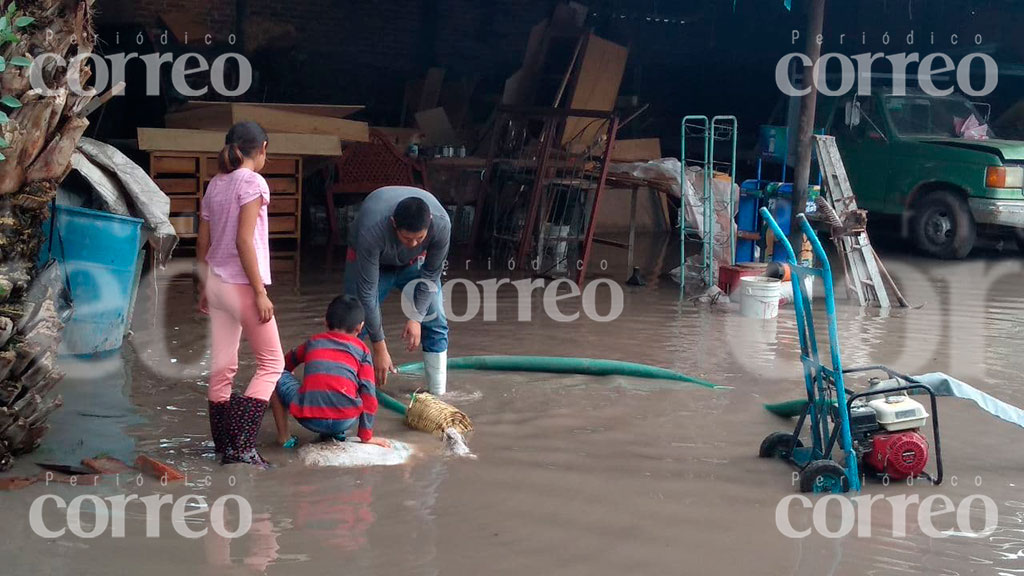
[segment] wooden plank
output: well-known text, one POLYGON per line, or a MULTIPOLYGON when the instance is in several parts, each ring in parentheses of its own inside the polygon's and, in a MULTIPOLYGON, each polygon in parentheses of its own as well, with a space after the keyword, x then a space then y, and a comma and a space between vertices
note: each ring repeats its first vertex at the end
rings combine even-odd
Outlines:
POLYGON ((501 100, 502 104, 508 106, 521 105, 523 98, 522 92, 524 91, 525 87, 527 72, 523 69, 519 69, 505 81, 504 87, 501 100))
POLYGON ((345 118, 364 109, 363 105, 339 105, 305 104, 265 103, 221 102, 190 101, 179 110, 185 112, 205 108, 228 108, 235 104, 250 104, 273 109, 334 118, 345 118))
MULTIPOLYGON (((300 173, 299 166, 299 157, 278 156, 268 155, 267 161, 261 172, 265 177, 276 176, 286 176, 299 177, 300 173)), ((204 159, 206 166, 206 179, 208 180, 219 173, 218 157, 209 157, 204 159)))
POLYGON ((276 252, 274 256, 271 260, 270 266, 272 274, 283 273, 293 273, 297 264, 297 258, 293 256, 281 256, 276 252))
POLYGON ((648 161, 662 158, 661 152, 660 139, 656 138, 616 140, 613 146, 610 160, 614 162, 629 162, 648 161))
POLYGON ((192 175, 198 173, 198 168, 197 159, 193 157, 182 157, 154 156, 151 160, 151 170, 154 175, 169 174, 185 174, 192 175))
POLYGON ((300 175, 297 158, 284 158, 268 156, 266 163, 261 173, 268 175, 300 175))
POLYGON ((164 119, 165 127, 173 129, 185 129, 228 130, 232 124, 232 110, 231 105, 225 106, 211 106, 169 113, 165 114, 164 119))
POLYGON ((270 234, 288 234, 297 232, 297 218, 293 215, 282 215, 280 216, 270 216, 268 219, 268 228, 270 234))
POLYGON ((196 233, 196 220, 195 216, 170 216, 169 220, 172 226, 179 235, 187 235, 196 233))
POLYGON ((440 97, 446 70, 439 67, 432 67, 428 71, 424 80, 420 94, 419 103, 415 111, 417 112, 432 109, 438 106, 438 102, 440 97))
POLYGON ((198 178, 156 178, 154 180, 158 187, 167 195, 197 195, 199 192, 199 183, 198 178))
MULTIPOLYGON (((614 109, 624 72, 629 50, 624 47, 603 39, 592 33, 588 37, 570 101, 570 109, 610 111, 614 109)), ((572 140, 581 145, 586 146, 593 142, 599 132, 606 128, 600 123, 588 118, 578 118, 574 117, 567 120, 562 142, 564 144, 572 140)))
POLYGON ((188 197, 170 196, 170 213, 189 212, 198 212, 198 199, 194 197, 188 197))
MULTIPOLYGON (((144 128, 137 128, 139 146, 141 150, 172 152, 219 153, 223 146, 224 133, 213 131, 174 129, 144 128)), ((273 153, 282 155, 317 156, 341 156, 341 141, 337 137, 317 134, 294 134, 272 133, 268 135, 270 142, 270 149, 273 153)))
MULTIPOLYGON (((315 116, 301 113, 258 106, 237 104, 232 107, 232 124, 249 121, 258 122, 266 131, 296 134, 318 134, 335 136, 342 140, 352 142, 369 142, 369 128, 367 123, 352 120, 315 116)), ((271 138, 271 146, 275 142, 271 138)))
POLYGON ((166 127, 172 129, 188 129, 226 132, 236 123, 249 121, 258 122, 266 131, 296 134, 320 134, 336 136, 343 140, 355 142, 368 142, 368 125, 364 122, 320 116, 259 105, 239 104, 231 104, 226 106, 212 106, 168 114, 164 117, 166 127))
POLYGON ((298 190, 296 179, 293 175, 292 177, 267 177, 265 178, 272 194, 296 194, 298 190))
POLYGON ((273 214, 296 214, 298 207, 298 197, 276 197, 272 195, 270 203, 268 207, 268 213, 273 214))
POLYGON ((434 109, 418 112, 415 115, 417 124, 425 136, 423 142, 426 145, 459 145, 461 141, 455 132, 443 108, 434 108, 434 109))

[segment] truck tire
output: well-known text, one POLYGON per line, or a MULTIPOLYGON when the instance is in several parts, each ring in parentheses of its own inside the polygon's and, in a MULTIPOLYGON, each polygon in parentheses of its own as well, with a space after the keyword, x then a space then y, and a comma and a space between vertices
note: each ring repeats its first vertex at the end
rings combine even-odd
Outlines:
POLYGON ((919 249, 930 256, 943 259, 961 259, 967 256, 973 247, 976 237, 976 224, 965 200, 955 193, 947 190, 937 190, 926 195, 915 204, 912 225, 913 240, 919 249))

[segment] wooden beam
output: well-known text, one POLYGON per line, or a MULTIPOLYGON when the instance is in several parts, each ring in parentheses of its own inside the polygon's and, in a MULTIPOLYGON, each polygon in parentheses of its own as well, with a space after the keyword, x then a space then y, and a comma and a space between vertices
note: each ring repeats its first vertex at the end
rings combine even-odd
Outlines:
POLYGON ((165 116, 165 124, 167 128, 216 131, 227 131, 233 125, 240 122, 251 121, 258 122, 269 132, 276 132, 298 134, 321 134, 335 136, 342 140, 353 142, 365 142, 369 140, 369 129, 367 123, 345 119, 313 115, 286 109, 269 107, 261 105, 233 103, 226 106, 204 106, 181 112, 170 113, 165 116))
POLYGON ((428 145, 457 145, 462 143, 458 135, 454 130, 443 108, 438 107, 430 110, 418 112, 415 115, 416 122, 420 130, 425 136, 423 140, 423 144, 428 145))
POLYGON ((364 109, 363 105, 340 105, 306 104, 264 103, 236 102, 220 102, 190 101, 177 112, 182 112, 211 107, 226 108, 238 104, 244 104, 314 115, 338 118, 344 118, 364 109))
POLYGON ((232 106, 233 116, 233 123, 251 121, 260 123, 268 132, 278 132, 296 134, 318 134, 335 136, 342 140, 352 142, 369 142, 369 128, 368 123, 344 119, 322 117, 253 105, 237 104, 232 106))
POLYGON ((432 67, 428 71, 426 76, 423 81, 422 89, 420 93, 419 104, 414 112, 419 112, 437 107, 442 90, 446 69, 438 67, 432 67))
MULTIPOLYGON (((569 108, 576 109, 610 111, 614 109, 624 72, 629 49, 603 39, 591 33, 586 40, 582 59, 573 90, 569 108)), ((606 128, 585 118, 570 118, 566 124, 562 140, 563 145, 573 139, 577 145, 586 146, 592 143, 600 131, 606 128)))
POLYGON ((629 162, 648 161, 658 159, 662 157, 661 152, 660 139, 656 138, 649 138, 645 139, 637 139, 617 140, 614 142, 611 156, 611 161, 616 162, 629 162))
MULTIPOLYGON (((193 152, 218 153, 224 147, 224 132, 215 131, 148 128, 137 128, 140 150, 171 152, 193 152)), ((324 135, 269 133, 269 153, 277 155, 319 156, 339 156, 341 152, 341 141, 337 137, 324 135)))

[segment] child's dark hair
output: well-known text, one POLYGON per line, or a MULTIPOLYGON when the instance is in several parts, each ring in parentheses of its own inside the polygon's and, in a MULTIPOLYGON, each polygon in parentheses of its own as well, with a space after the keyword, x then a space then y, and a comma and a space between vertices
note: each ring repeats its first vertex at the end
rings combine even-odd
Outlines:
POLYGON ((364 311, 359 301, 355 297, 345 295, 334 298, 327 309, 326 318, 328 329, 334 331, 341 331, 349 333, 355 332, 364 321, 364 311))
POLYGON ((431 217, 430 209, 427 203, 423 199, 413 196, 404 199, 399 202, 396 207, 393 216, 396 227, 400 230, 415 233, 424 231, 429 228, 431 217))
POLYGON ((218 157, 218 168, 221 173, 230 173, 238 169, 246 158, 253 158, 269 140, 265 131, 257 122, 242 122, 232 126, 225 138, 225 145, 218 157))

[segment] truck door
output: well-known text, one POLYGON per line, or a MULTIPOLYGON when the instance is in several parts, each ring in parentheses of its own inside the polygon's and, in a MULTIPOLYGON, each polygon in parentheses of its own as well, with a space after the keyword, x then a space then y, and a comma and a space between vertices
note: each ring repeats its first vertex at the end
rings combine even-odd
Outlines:
POLYGON ((859 121, 846 122, 846 102, 852 102, 853 98, 840 103, 835 111, 832 121, 832 128, 854 193, 860 208, 883 213, 887 206, 887 186, 890 172, 889 143, 883 131, 885 127, 884 119, 873 97, 859 99, 861 109, 859 121))

